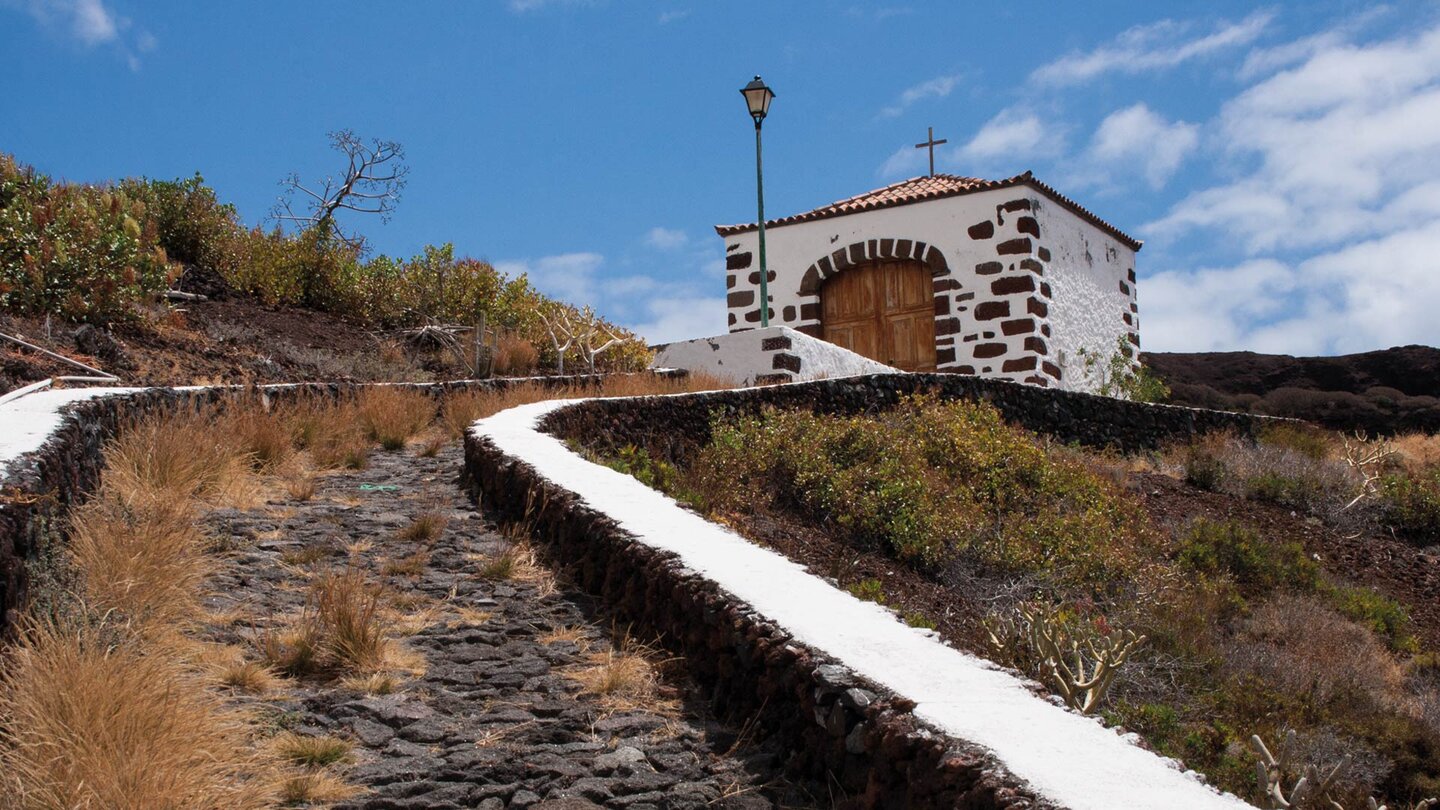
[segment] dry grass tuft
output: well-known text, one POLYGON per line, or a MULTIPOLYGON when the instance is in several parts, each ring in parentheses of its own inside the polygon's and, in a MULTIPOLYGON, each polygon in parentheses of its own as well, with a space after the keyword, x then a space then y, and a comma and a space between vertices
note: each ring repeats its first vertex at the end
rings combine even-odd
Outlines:
POLYGON ((449 441, 449 437, 444 433, 437 431, 431 431, 426 434, 416 453, 421 457, 430 458, 436 457, 449 441))
POLYGON ((1224 652, 1228 668, 1290 694, 1303 695, 1317 705, 1345 706, 1346 711, 1361 712, 1396 706, 1403 702, 1403 670, 1371 630, 1349 620, 1315 597, 1283 594, 1255 608, 1224 652))
POLYGON ((300 676, 314 674, 322 668, 319 627, 312 612, 307 609, 295 623, 287 628, 267 630, 259 635, 256 642, 259 653, 269 665, 285 675, 300 676))
POLYGON ((215 429, 227 435, 248 458, 256 469, 268 472, 274 471, 290 459, 295 450, 293 436, 282 414, 266 409, 258 398, 245 398, 236 402, 216 420, 215 429))
POLYGON ((538 641, 542 644, 548 645, 558 643, 574 643, 583 650, 589 646, 588 636, 583 626, 569 626, 556 628, 538 637, 538 641))
POLYGON ((439 604, 407 611, 399 611, 387 608, 386 617, 392 632, 398 636, 412 636, 438 623, 445 611, 439 604))
POLYGON ((280 801, 287 806, 302 805, 326 805, 341 801, 358 795, 361 790, 333 774, 323 771, 304 771, 287 777, 280 785, 280 801))
POLYGON ((391 612, 384 609, 384 594, 379 586, 370 581, 363 570, 352 566, 340 571, 321 572, 311 581, 306 605, 297 617, 285 627, 265 631, 255 639, 260 653, 269 664, 285 674, 298 676, 325 673, 364 674, 389 671, 424 672, 424 658, 406 649, 391 637, 397 632, 391 612))
POLYGON ((358 423, 357 405, 352 401, 335 402, 307 399, 286 406, 278 410, 279 417, 287 427, 296 447, 307 450, 312 461, 321 469, 364 469, 368 462, 369 442, 358 423))
POLYGON ((216 675, 223 685, 240 692, 255 695, 262 695, 272 691, 280 685, 280 678, 268 667, 258 662, 246 660, 239 660, 223 667, 216 675))
POLYGON ((232 437, 216 429, 214 421, 206 415, 186 412, 162 418, 147 419, 131 425, 107 447, 104 493, 128 503, 156 500, 172 503, 183 503, 194 500, 217 504, 248 505, 254 500, 258 487, 250 471, 250 456, 232 437))
POLYGON ((373 673, 365 676, 348 676, 340 680, 340 686, 371 695, 387 695, 395 692, 399 689, 400 681, 395 675, 387 673, 373 673))
POLYGON ((516 577, 519 564, 519 555, 513 547, 500 554, 490 558, 480 567, 478 574, 482 579, 504 581, 516 577))
POLYGON ((659 660, 655 651, 625 635, 612 648, 590 655, 588 664, 576 667, 565 674, 580 685, 583 693, 596 695, 606 711, 627 711, 642 708, 660 712, 676 710, 674 701, 662 697, 657 667, 659 660))
POLYGON ((323 544, 307 544, 281 551, 281 561, 287 565, 296 566, 309 566, 325 558, 329 554, 329 550, 323 544))
POLYGON ((483 624, 493 618, 493 612, 479 610, 466 606, 452 606, 448 610, 455 616, 450 622, 450 626, 477 626, 483 624))
POLYGON ((248 720, 205 689, 200 679, 165 657, 146 650, 138 637, 114 626, 97 625, 69 627, 37 625, 24 629, 0 672, 0 714, 5 732, 0 741, 0 782, 7 806, 22 808, 259 808, 272 806, 275 797, 268 785, 272 762, 250 746, 248 720))
POLYGON ((533 344, 521 337, 508 333, 503 333, 499 337, 494 359, 493 374, 504 376, 530 372, 537 368, 539 361, 539 353, 533 344))
POLYGON ((205 540, 194 524, 188 506, 144 497, 127 503, 103 497, 78 509, 71 524, 70 554, 79 573, 81 590, 88 605, 99 612, 116 610, 138 625, 170 631, 200 615, 199 590, 212 567, 205 553, 205 540))
POLYGON ((398 532, 398 538, 403 541, 422 543, 431 543, 440 537, 448 523, 448 516, 437 510, 426 510, 418 515, 408 524, 398 532))
POLYGON ((315 475, 308 473, 299 473, 285 479, 285 490, 290 499, 303 502, 311 500, 315 495, 317 487, 317 479, 315 475))
POLYGON ((1422 475, 1426 472, 1440 467, 1440 434, 1410 433, 1393 438, 1389 443, 1396 452, 1396 460, 1413 476, 1422 475))
POLYGON ((417 577, 423 574, 430 560, 431 555, 429 551, 421 550, 398 559, 387 560, 381 567, 382 574, 389 576, 417 577))
POLYGON ((378 385, 365 388, 358 399, 358 422, 369 438, 377 442, 386 450, 402 449, 407 441, 430 424, 435 414, 435 402, 429 395, 416 389, 392 385, 378 385))
POLYGON ((354 744, 345 740, 329 736, 307 736, 289 732, 278 734, 271 742, 276 753, 283 759, 297 766, 317 768, 348 761, 354 744))
POLYGON ((311 598, 314 616, 319 627, 324 655, 336 666, 349 671, 365 672, 378 670, 385 661, 387 624, 381 610, 381 594, 379 589, 369 581, 362 569, 351 567, 341 572, 332 572, 319 576, 312 585, 311 598))
POLYGON ((475 421, 492 415, 508 408, 557 396, 557 390, 532 383, 526 383, 497 390, 474 390, 453 394, 446 398, 441 408, 440 421, 448 436, 454 439, 462 437, 466 428, 475 421))

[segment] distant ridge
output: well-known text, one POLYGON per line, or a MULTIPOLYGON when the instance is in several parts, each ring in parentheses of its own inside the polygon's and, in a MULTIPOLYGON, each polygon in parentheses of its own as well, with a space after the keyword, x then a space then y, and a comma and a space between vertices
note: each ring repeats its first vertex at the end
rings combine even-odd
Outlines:
POLYGON ((1440 349, 1416 344, 1375 351, 1330 357, 1300 357, 1242 352, 1192 353, 1144 353, 1143 361, 1172 387, 1174 404, 1258 412, 1306 419, 1336 429, 1390 433, 1417 430, 1440 432, 1440 349))

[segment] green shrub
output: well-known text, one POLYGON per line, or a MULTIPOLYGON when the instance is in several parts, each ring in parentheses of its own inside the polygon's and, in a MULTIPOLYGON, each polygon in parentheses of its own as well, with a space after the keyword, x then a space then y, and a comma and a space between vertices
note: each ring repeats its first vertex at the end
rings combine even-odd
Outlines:
POLYGON ((1387 475, 1382 479, 1379 495, 1382 522, 1398 535, 1419 545, 1429 545, 1440 543, 1440 470, 1432 470, 1425 474, 1413 475, 1401 473, 1387 475))
POLYGON ((1186 482, 1196 487, 1209 491, 1218 491, 1227 477, 1227 469, 1222 459, 1205 447, 1193 446, 1186 451, 1184 459, 1184 475, 1186 482))
POLYGON ((847 591, 859 599, 884 605, 886 600, 882 583, 879 579, 869 578, 846 586, 847 591))
POLYGON ((213 189, 205 185, 202 176, 198 173, 191 178, 168 181, 145 179, 125 180, 120 185, 120 189, 146 205, 146 213, 155 226, 159 243, 173 260, 210 269, 227 278, 234 273, 243 257, 240 242, 244 234, 234 205, 220 203, 213 189))
POLYGON ((1329 457, 1334 446, 1335 438, 1332 432, 1303 423, 1280 423, 1267 426, 1260 431, 1258 438, 1261 443, 1293 450, 1315 460, 1323 460, 1329 457))
POLYGON ((618 454, 606 462, 608 466, 617 471, 634 477, 645 485, 661 491, 682 502, 695 502, 695 497, 689 493, 682 476, 678 469, 667 461, 653 459, 645 449, 627 445, 619 450, 618 454))
POLYGON ((1006 425, 991 405, 966 402, 941 402, 930 396, 914 396, 884 414, 847 417, 769 410, 758 416, 723 420, 712 426, 712 438, 694 462, 698 491, 705 493, 707 509, 741 509, 768 498, 826 522, 861 540, 878 544, 902 560, 926 567, 961 554, 1004 571, 1053 573, 1094 587, 1114 582, 1137 565, 1136 549, 1145 537, 1143 511, 1072 458, 1052 458, 1034 436, 1006 425))
POLYGON ((935 630, 938 626, 937 622, 924 613, 919 611, 911 611, 903 614, 902 619, 909 627, 935 630))
POLYGON ((1411 619, 1408 612, 1402 605, 1366 587, 1339 585, 1330 585, 1323 589, 1331 604, 1346 617, 1367 627, 1384 639, 1391 650, 1410 653, 1418 652, 1418 641, 1412 633, 1411 619))
POLYGON ((1177 558, 1180 563, 1203 574, 1228 576, 1246 593, 1252 595, 1265 593, 1278 588, 1313 590, 1319 582, 1319 567, 1298 543, 1280 543, 1267 540, 1247 525, 1231 521, 1218 522, 1200 519, 1193 522, 1180 539, 1177 558))
POLYGON ((0 154, 0 309, 27 315, 57 315, 69 320, 101 323, 138 317, 134 304, 149 299, 168 286, 178 273, 158 242, 154 224, 147 218, 144 203, 119 189, 69 184, 52 184, 48 178, 16 163, 10 156, 0 154))
POLYGON ((1308 512, 1317 510, 1323 505, 1325 494, 1324 483, 1307 474, 1289 475, 1271 471, 1248 477, 1244 480, 1243 491, 1244 496, 1251 499, 1275 503, 1286 507, 1308 512))

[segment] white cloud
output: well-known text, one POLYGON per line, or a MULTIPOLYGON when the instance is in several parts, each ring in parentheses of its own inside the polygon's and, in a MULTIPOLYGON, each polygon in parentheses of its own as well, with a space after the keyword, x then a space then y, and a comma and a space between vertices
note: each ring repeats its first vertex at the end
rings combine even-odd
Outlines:
MULTIPOLYGON (((1019 174, 1022 164, 1035 159, 1058 156, 1064 150, 1064 131, 1059 127, 1047 124, 1036 113, 1020 108, 1007 108, 989 120, 965 143, 949 148, 936 148, 937 163, 971 175, 987 173, 1008 175, 1019 174)), ((878 177, 887 178, 923 174, 928 166, 927 151, 908 145, 898 149, 886 159, 877 171, 878 177)))
POLYGON ((1440 320, 1433 317, 1434 302, 1440 299, 1440 274, 1435 273, 1434 257, 1440 248, 1440 219, 1427 224, 1361 242, 1294 263, 1268 259, 1249 260, 1233 267, 1164 272, 1147 277, 1141 285, 1141 313, 1146 350, 1162 351, 1208 351, 1245 350, 1303 355, 1349 353, 1413 343, 1440 345, 1440 320))
POLYGON ((1277 260, 1253 260, 1231 268, 1208 268, 1195 271, 1170 271, 1151 275, 1143 279, 1139 289, 1144 349, 1152 351, 1213 351, 1249 348, 1249 333, 1255 324, 1275 317, 1291 299, 1296 280, 1292 269, 1277 260))
POLYGON ((983 162, 1003 158, 1009 164, 1029 158, 1058 154, 1062 147, 1062 133, 1056 128, 1048 126, 1034 113, 1010 107, 987 121, 971 139, 957 150, 957 157, 983 162))
POLYGON ((72 39, 86 47, 106 46, 117 52, 134 71, 140 68, 139 54, 154 50, 159 43, 149 31, 135 27, 130 19, 116 14, 105 0, 0 0, 0 9, 8 8, 28 13, 39 25, 72 39))
POLYGON ((1243 80, 1250 80, 1304 61, 1315 53, 1343 45, 1348 39, 1391 11, 1387 6, 1375 6, 1341 22, 1333 28, 1295 40, 1268 47, 1256 47, 1248 53, 1238 75, 1243 80))
POLYGON ((1440 321, 1431 312, 1440 292, 1435 256, 1440 255, 1440 27, 1357 45, 1331 30, 1275 47, 1247 64, 1256 73, 1279 69, 1224 104, 1215 124, 1221 150, 1216 176, 1239 178, 1195 190, 1141 231, 1150 238, 1190 236, 1222 253, 1235 251, 1253 256, 1228 268, 1164 272, 1145 278, 1140 287, 1146 348, 1165 350, 1245 349, 1300 354, 1345 353, 1409 343, 1440 345, 1440 321))
POLYGON ((1110 42, 1092 51, 1071 53, 1039 68, 1031 74, 1031 79, 1037 83, 1058 85, 1082 83, 1108 72, 1138 74, 1175 67, 1185 62, 1221 51, 1246 45, 1256 40, 1271 22, 1274 13, 1261 10, 1238 22, 1221 24, 1208 34, 1192 37, 1193 24, 1168 20, 1130 28, 1110 42))
POLYGON ((882 109, 880 113, 880 117, 898 117, 908 108, 918 102, 928 98, 943 98, 949 95, 961 79, 959 75, 950 75, 937 77, 915 85, 904 90, 894 103, 882 109))
POLYGON ((1361 46, 1342 43, 1318 50, 1300 64, 1257 83, 1224 105, 1219 120, 1219 136, 1226 150, 1222 172, 1242 179, 1193 192, 1145 229, 1159 236, 1174 236, 1205 228, 1223 229, 1252 253, 1277 249, 1311 250, 1386 233, 1434 215, 1440 178, 1440 31, 1439 25, 1421 33, 1361 46))
POLYGON ((3 5, 27 11, 35 20, 43 25, 61 30, 88 46, 96 45, 117 40, 121 21, 105 5, 103 0, 4 0, 3 5))
POLYGON ((692 13, 687 9, 681 10, 672 10, 663 12, 659 15, 658 20, 659 24, 663 25, 683 19, 692 13))
POLYGON ((100 0, 75 0, 71 5, 74 21, 74 30, 77 37, 88 44, 94 44, 110 41, 117 37, 116 19, 100 0))
POLYGON ((594 0, 509 0, 508 5, 512 12, 523 13, 539 10, 550 7, 566 7, 586 5, 590 5, 594 0))
POLYGON ((668 263, 695 267, 682 271, 673 267, 663 272, 615 274, 602 254, 591 252, 577 252, 530 259, 495 262, 496 269, 513 277, 523 274, 543 293, 578 306, 591 305, 602 316, 633 331, 653 343, 725 333, 727 329, 725 298, 707 294, 723 289, 724 259, 714 257, 719 245, 685 253, 668 263))
POLYGON ((1142 102, 1112 113, 1103 120, 1095 132, 1089 150, 1089 156, 1093 163, 1110 170, 1112 182, 1127 182, 1132 167, 1138 166, 1150 186, 1155 189, 1163 187, 1182 162, 1196 147, 1199 141, 1199 126, 1181 121, 1168 122, 1142 102))
POLYGON ((590 252, 576 252, 542 257, 538 259, 496 262, 495 268, 512 277, 524 274, 539 291, 562 300, 580 305, 597 303, 596 274, 605 262, 601 254, 590 252))
POLYGON ((658 226, 651 229, 645 237, 645 243, 651 247, 660 250, 674 250, 686 246, 689 237, 682 231, 658 226))
POLYGON ((647 312, 643 320, 627 325, 630 329, 643 337, 651 344, 670 342, 722 334, 728 331, 726 317, 727 311, 724 296, 710 297, 651 298, 646 303, 647 312))
POLYGON ((928 165, 927 153, 908 145, 899 149, 887 158, 877 173, 881 177, 888 178, 902 176, 911 176, 924 173, 928 165))

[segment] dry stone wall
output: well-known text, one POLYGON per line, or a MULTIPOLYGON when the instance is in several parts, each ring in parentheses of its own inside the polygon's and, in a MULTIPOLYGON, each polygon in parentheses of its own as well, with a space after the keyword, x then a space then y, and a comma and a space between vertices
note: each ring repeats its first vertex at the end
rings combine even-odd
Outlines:
POLYGON ((547 416, 544 429, 563 438, 576 439, 592 448, 613 449, 629 445, 640 446, 669 461, 684 461, 691 451, 709 441, 711 423, 718 417, 758 414, 764 407, 797 408, 826 413, 849 414, 877 411, 894 407, 904 395, 930 391, 944 398, 989 402, 1004 418, 1025 428, 1066 442, 1131 451, 1155 448, 1168 441, 1226 429, 1252 435, 1261 425, 1282 420, 1254 415, 1133 402, 1080 393, 1034 387, 1001 380, 946 374, 912 374, 896 373, 678 396, 609 400, 589 400, 547 416))
POLYGON ((638 635, 660 637, 669 649, 685 657, 688 671, 710 690, 712 708, 726 721, 757 726, 765 735, 780 735, 791 753, 786 769, 795 777, 839 788, 861 807, 949 808, 1055 808, 1038 797, 983 750, 933 731, 909 712, 914 705, 856 677, 840 663, 811 650, 708 579, 684 567, 675 555, 647 546, 571 492, 543 478, 525 461, 505 454, 490 440, 471 434, 466 436, 466 478, 476 497, 512 520, 531 522, 548 555, 577 586, 598 596, 615 621, 638 635))

